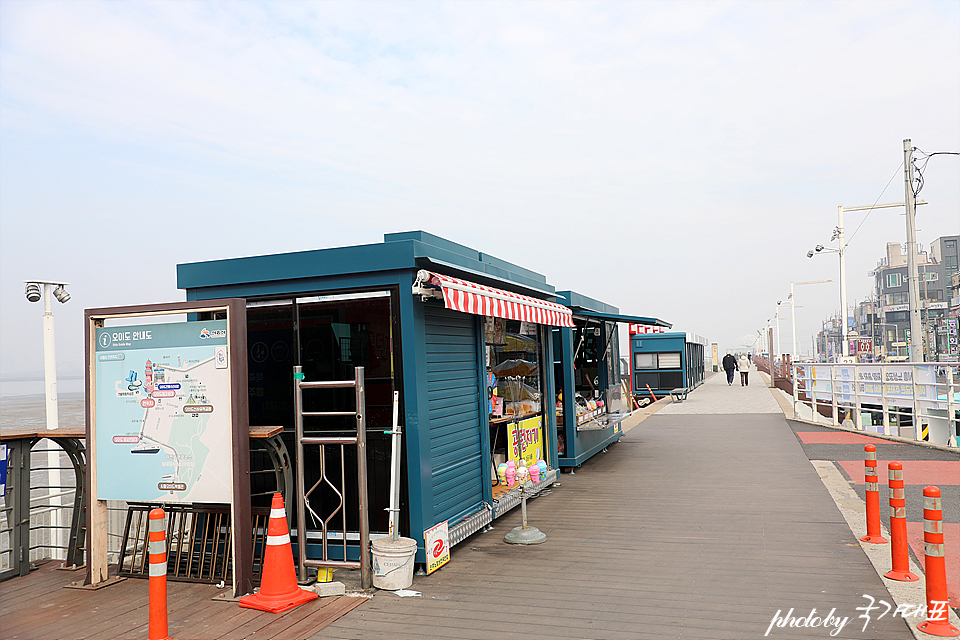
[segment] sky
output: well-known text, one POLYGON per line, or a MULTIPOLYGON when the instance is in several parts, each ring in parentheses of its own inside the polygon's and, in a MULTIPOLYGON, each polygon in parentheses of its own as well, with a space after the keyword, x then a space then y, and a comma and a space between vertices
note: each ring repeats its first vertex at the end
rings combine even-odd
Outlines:
MULTIPOLYGON (((924 152, 960 151, 960 1, 830 2, 187 2, 4 0, 0 4, 0 378, 43 375, 42 306, 25 301, 22 281, 33 278, 69 282, 70 302, 54 305, 58 375, 83 375, 83 308, 185 300, 175 281, 178 263, 380 242, 384 233, 421 229, 544 274, 558 290, 572 289, 635 315, 655 316, 734 351, 768 322, 794 282, 833 279, 833 283, 797 287, 797 335, 801 352, 810 350, 811 337, 840 306, 837 255, 805 256, 817 244, 830 245, 838 208, 904 201, 903 140, 924 152)), ((902 208, 845 214, 849 303, 871 295, 871 272, 890 243, 907 241, 902 208)), ((960 233, 960 157, 942 154, 928 160, 917 218, 917 239, 924 248, 940 236, 960 233)), ((784 306, 781 349, 790 351, 789 307, 784 306)))

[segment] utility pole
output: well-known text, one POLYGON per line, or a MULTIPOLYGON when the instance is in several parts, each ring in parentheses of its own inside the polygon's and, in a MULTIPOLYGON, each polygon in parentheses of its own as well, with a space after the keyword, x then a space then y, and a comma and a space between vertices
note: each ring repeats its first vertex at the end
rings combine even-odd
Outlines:
POLYGON ((909 319, 911 335, 909 345, 909 361, 914 362, 925 362, 921 330, 918 269, 916 259, 917 249, 915 223, 915 196, 913 186, 914 181, 913 150, 911 139, 905 139, 903 143, 905 187, 905 207, 906 213, 908 285, 909 319))
POLYGON ((841 354, 845 359, 849 354, 849 346, 847 338, 847 302, 845 268, 845 249, 846 251, 844 228, 844 209, 842 205, 838 207, 838 226, 836 232, 839 242, 840 278, 841 314, 841 354))

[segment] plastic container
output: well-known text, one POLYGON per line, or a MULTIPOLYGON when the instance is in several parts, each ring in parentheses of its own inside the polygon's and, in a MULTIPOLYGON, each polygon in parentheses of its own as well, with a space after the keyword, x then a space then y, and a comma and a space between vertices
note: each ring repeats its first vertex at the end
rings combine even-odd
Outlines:
POLYGON ((371 549, 373 564, 373 587, 384 590, 394 590, 405 589, 411 586, 413 582, 414 560, 417 549, 417 541, 402 536, 393 541, 388 537, 374 539, 371 543, 371 549))

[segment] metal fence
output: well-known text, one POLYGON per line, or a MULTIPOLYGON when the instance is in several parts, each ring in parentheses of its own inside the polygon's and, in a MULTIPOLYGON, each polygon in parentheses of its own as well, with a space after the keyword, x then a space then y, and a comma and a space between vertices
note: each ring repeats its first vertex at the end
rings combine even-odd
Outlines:
POLYGON ((76 480, 73 467, 68 457, 54 441, 46 440, 23 452, 21 448, 26 446, 7 442, 9 459, 8 480, 5 494, 0 500, 0 577, 12 577, 28 570, 29 564, 47 558, 66 560, 70 547, 70 535, 76 491, 76 480), (20 455, 29 455, 29 483, 20 487, 19 480, 23 477, 17 472, 20 465, 16 458, 20 455), (23 536, 22 529, 14 526, 18 518, 23 518, 26 512, 17 506, 21 501, 27 505, 29 525, 28 534, 23 536))
POLYGON ((783 373, 788 373, 793 393, 794 418, 823 422, 836 426, 848 423, 856 429, 955 447, 958 443, 958 425, 960 421, 960 371, 954 363, 800 363, 792 363, 783 373))

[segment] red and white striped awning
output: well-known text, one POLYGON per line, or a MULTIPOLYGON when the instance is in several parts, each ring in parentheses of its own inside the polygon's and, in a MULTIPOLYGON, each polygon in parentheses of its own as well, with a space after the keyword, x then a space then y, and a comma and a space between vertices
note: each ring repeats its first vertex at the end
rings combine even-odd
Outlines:
POLYGON ((418 282, 441 287, 445 307, 465 313, 503 318, 553 326, 574 327, 572 311, 563 305, 530 297, 428 271, 420 270, 417 277, 418 282))

